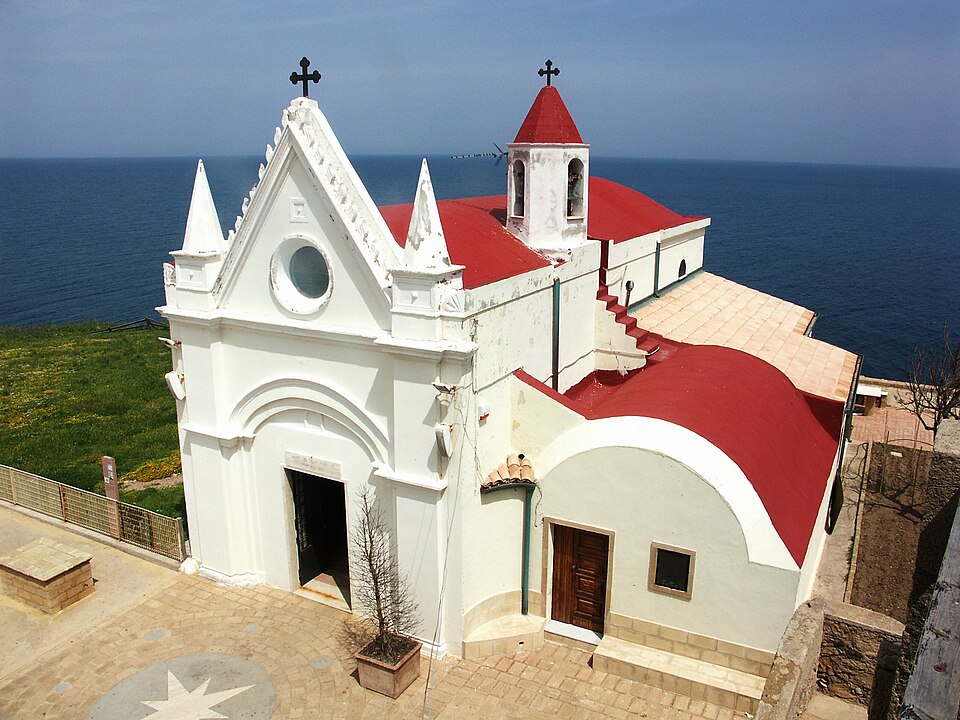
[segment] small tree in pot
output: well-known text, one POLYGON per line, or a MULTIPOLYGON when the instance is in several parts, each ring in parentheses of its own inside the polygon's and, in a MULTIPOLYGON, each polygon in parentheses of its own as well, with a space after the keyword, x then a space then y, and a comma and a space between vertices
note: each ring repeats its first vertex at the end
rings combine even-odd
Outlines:
POLYGON ((354 571, 350 576, 356 610, 372 623, 375 635, 356 655, 360 682, 363 686, 393 698, 398 697, 419 675, 420 643, 407 635, 420 624, 419 609, 407 579, 401 571, 381 511, 375 503, 372 490, 368 488, 359 494, 358 503, 359 509, 357 521, 351 533, 351 542, 354 548, 354 571))

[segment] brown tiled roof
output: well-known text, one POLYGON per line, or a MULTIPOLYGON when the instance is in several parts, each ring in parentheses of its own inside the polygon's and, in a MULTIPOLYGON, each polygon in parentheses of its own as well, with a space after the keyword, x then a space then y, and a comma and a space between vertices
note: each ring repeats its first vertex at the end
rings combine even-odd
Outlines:
POLYGON ((521 454, 509 454, 506 461, 488 475, 482 483, 482 487, 488 488, 507 483, 522 483, 536 484, 532 462, 521 454))

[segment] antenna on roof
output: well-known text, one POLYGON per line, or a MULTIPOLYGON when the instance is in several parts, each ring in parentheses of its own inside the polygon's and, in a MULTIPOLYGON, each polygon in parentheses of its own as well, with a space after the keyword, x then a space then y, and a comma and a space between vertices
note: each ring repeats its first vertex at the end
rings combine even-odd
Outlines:
POLYGON ((500 162, 507 154, 506 152, 502 150, 498 144, 492 143, 497 150, 497 152, 491 152, 467 154, 455 155, 449 156, 453 159, 465 159, 469 158, 492 157, 496 158, 494 165, 498 166, 500 162))

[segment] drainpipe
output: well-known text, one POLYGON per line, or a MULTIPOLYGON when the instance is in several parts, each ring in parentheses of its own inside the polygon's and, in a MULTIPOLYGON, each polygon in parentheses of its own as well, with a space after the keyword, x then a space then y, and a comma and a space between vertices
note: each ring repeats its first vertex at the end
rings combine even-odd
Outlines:
POLYGON ((512 489, 522 489, 524 493, 524 514, 522 548, 521 608, 521 613, 527 616, 529 608, 529 579, 530 557, 530 546, 532 526, 532 497, 535 483, 520 481, 499 484, 491 487, 481 487, 481 494, 486 494, 498 491, 512 489))
POLYGON ((659 275, 661 252, 661 244, 657 240, 655 248, 655 264, 654 269, 653 292, 652 297, 659 297, 659 275))
POLYGON ((555 277, 553 285, 553 321, 552 354, 552 389, 558 392, 559 382, 559 351, 560 329, 560 281, 555 277))

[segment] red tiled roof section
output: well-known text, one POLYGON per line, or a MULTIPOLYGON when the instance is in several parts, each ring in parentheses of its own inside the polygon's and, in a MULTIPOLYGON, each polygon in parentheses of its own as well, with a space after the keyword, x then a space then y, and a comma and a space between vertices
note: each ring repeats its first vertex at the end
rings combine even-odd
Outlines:
POLYGON ((694 216, 683 216, 678 214, 641 193, 625 186, 599 177, 589 177, 589 185, 587 234, 589 238, 619 242, 660 230, 676 227, 702 218, 694 216))
MULTIPOLYGON (((754 487, 775 528, 797 565, 802 566, 837 450, 842 427, 843 403, 802 394, 779 369, 745 352, 717 346, 684 345, 667 362, 647 367, 606 393, 581 393, 581 400, 545 393, 589 419, 623 416, 655 417, 686 428, 711 442, 737 464, 754 487)), ((548 390, 524 373, 516 376, 544 391, 548 390)))
MULTIPOLYGON (((505 195, 438 201, 438 210, 452 263, 465 266, 463 282, 465 288, 471 289, 550 265, 548 260, 528 247, 504 228, 506 201, 505 195)), ((380 211, 399 246, 404 247, 412 213, 413 204, 380 207, 380 211)))
POLYGON ((584 144, 580 134, 556 87, 544 86, 540 91, 523 122, 514 141, 518 143, 559 143, 584 144))

